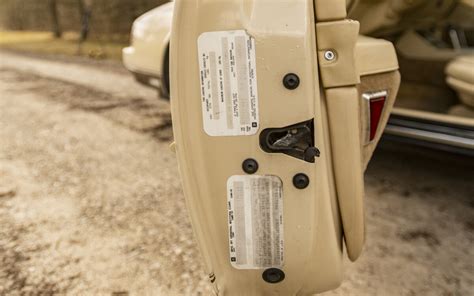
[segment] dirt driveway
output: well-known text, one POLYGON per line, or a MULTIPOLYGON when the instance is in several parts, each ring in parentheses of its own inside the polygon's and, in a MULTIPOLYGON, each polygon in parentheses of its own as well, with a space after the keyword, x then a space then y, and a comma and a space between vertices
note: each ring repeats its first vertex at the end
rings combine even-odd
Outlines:
MULTIPOLYGON (((137 85, 119 65, 108 63, 97 64, 73 59, 51 60, 0 52, 0 295, 208 295, 207 276, 195 245, 186 212, 174 156, 168 147, 172 137, 168 103, 157 100, 155 91, 137 85)), ((346 280, 341 288, 326 295, 474 295, 474 164, 472 159, 416 149, 386 142, 377 152, 367 172, 367 246, 361 259, 355 264, 346 262, 346 280)))

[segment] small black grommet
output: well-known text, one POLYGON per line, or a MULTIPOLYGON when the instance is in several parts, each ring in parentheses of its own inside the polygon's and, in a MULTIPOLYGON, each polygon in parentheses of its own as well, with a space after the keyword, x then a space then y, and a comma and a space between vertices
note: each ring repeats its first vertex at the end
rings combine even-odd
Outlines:
POLYGON ((248 174, 252 174, 256 173, 259 167, 258 163, 256 160, 249 158, 250 159, 246 159, 242 164, 242 169, 248 174))
POLYGON ((290 73, 286 75, 285 76, 283 79, 283 84, 287 89, 292 90, 293 90, 299 87, 300 81, 299 77, 295 74, 294 73, 290 73))
POLYGON ((262 275, 263 280, 268 283, 275 284, 280 282, 284 280, 285 278, 285 274, 282 270, 275 268, 269 268, 264 271, 262 275))
POLYGON ((308 187, 310 181, 307 175, 302 173, 297 173, 293 178, 293 183, 296 188, 300 189, 304 189, 307 187, 308 187))

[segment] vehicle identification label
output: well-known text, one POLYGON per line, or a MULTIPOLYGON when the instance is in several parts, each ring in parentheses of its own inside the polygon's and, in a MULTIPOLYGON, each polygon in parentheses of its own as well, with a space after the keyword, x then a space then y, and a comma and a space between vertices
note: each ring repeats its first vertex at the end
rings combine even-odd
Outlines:
POLYGON ((281 179, 275 176, 267 176, 247 175, 245 176, 233 176, 228 179, 227 184, 228 206, 228 217, 230 260, 231 265, 235 268, 240 269, 263 269, 273 267, 283 267, 283 248, 284 244, 283 231, 283 207, 282 184, 281 179))
POLYGON ((256 67, 255 40, 243 30, 236 31, 207 32, 200 35, 198 43, 201 89, 203 122, 205 132, 211 136, 236 136, 256 134, 259 128, 258 101, 256 67))

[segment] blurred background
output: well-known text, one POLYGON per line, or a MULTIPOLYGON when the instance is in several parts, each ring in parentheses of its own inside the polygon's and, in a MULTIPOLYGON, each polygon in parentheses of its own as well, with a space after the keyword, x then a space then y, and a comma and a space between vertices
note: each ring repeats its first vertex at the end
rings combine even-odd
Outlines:
POLYGON ((83 55, 98 58, 108 58, 117 60, 121 59, 121 49, 128 44, 130 31, 133 21, 142 14, 168 1, 164 0, 41 0, 34 1, 28 0, 1 0, 0 5, 0 27, 3 31, 0 36, 2 47, 25 51, 32 51, 42 53, 83 55), (77 48, 80 42, 82 47, 77 48))
MULTIPOLYGON (((188 219, 174 155, 168 148, 173 139, 168 101, 157 98, 157 90, 138 83, 121 63, 122 48, 129 45, 131 25, 137 17, 166 1, 150 0, 0 0, 0 295, 209 295, 208 276, 203 268, 188 219)), ((367 242, 364 253, 357 263, 345 262, 345 279, 342 287, 324 295, 472 295, 474 288, 474 165, 472 157, 394 142, 384 138, 366 172, 367 242)))

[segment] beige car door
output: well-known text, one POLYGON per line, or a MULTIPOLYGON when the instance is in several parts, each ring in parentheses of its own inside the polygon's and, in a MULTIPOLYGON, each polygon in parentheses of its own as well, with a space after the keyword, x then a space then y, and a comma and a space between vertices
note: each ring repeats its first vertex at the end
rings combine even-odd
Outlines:
POLYGON ((356 260, 362 251, 364 240, 364 196, 363 173, 386 123, 396 95, 399 83, 398 66, 393 46, 389 42, 359 36, 359 23, 346 19, 346 0, 303 0, 281 1, 255 0, 176 0, 171 41, 171 97, 175 145, 187 206, 196 238, 214 289, 220 295, 308 295, 336 288, 341 284, 344 241, 350 260, 356 260))

